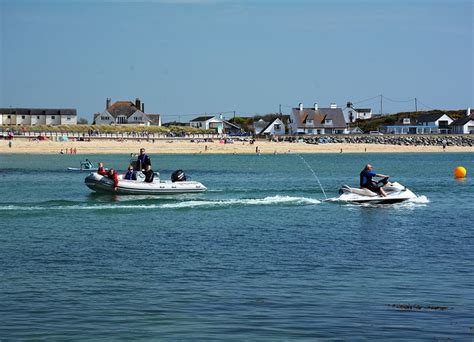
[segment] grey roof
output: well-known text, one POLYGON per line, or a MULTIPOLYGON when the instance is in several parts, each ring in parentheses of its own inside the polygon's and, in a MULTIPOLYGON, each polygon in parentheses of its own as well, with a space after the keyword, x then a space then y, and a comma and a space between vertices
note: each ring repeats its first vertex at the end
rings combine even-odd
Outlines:
POLYGON ((354 108, 354 110, 360 113, 369 113, 371 112, 371 108, 354 108))
POLYGON ((68 108, 56 108, 58 109, 50 108, 0 108, 0 114, 27 115, 77 115, 77 110, 68 108))
POLYGON ((440 113, 436 113, 438 114, 425 114, 417 116, 416 119, 417 122, 433 122, 437 120, 443 116, 448 114, 440 113))
POLYGON ((332 109, 330 108, 319 108, 318 110, 314 110, 314 108, 305 108, 301 112, 298 107, 292 109, 294 119, 296 119, 297 127, 322 128, 329 127, 326 125, 324 125, 325 119, 332 119, 332 128, 345 128, 346 124, 342 110, 339 108, 332 109), (307 120, 313 120, 314 125, 307 125, 307 120))
POLYGON ((214 118, 214 116, 201 116, 196 118, 192 120, 190 121, 192 122, 199 122, 206 121, 210 119, 214 118))
POLYGON ((254 128, 263 129, 267 127, 270 124, 262 119, 259 120, 253 123, 254 128))
POLYGON ((453 126, 462 126, 469 122, 469 121, 474 120, 474 115, 469 115, 471 116, 465 116, 461 118, 456 120, 449 125, 453 126))
POLYGON ((228 121, 224 120, 223 119, 223 123, 228 126, 238 129, 241 129, 241 127, 228 121))

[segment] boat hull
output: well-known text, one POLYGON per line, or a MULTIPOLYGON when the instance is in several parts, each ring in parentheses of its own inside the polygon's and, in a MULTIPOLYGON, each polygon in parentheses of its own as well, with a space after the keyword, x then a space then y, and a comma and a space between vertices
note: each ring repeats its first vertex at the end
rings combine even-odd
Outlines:
POLYGON ((196 193, 200 193, 206 191, 207 189, 202 183, 194 181, 173 182, 169 181, 161 181, 159 180, 151 183, 147 183, 142 181, 126 180, 120 179, 116 190, 115 191, 113 180, 95 173, 92 173, 85 178, 85 183, 88 188, 99 193, 106 193, 130 195, 166 195, 173 194, 196 193))

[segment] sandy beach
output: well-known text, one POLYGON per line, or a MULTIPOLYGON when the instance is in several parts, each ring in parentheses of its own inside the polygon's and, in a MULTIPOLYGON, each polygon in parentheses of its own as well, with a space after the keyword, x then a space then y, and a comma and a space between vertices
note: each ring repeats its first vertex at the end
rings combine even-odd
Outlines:
MULTIPOLYGON (((257 141, 253 144, 236 141, 230 144, 223 144, 218 141, 210 142, 191 142, 187 140, 165 140, 145 141, 129 140, 125 141, 101 140, 85 142, 79 141, 58 142, 54 141, 29 141, 25 139, 14 139, 10 148, 8 140, 0 140, 0 153, 7 154, 58 154, 62 151, 66 154, 75 149, 77 154, 105 154, 138 153, 140 147, 145 147, 148 153, 155 154, 197 154, 201 153, 216 154, 254 154, 258 152, 262 154, 309 153, 410 153, 418 152, 425 153, 443 152, 442 146, 406 146, 375 144, 358 144, 340 143, 316 144, 281 142, 257 141)), ((444 152, 474 152, 474 147, 448 146, 444 152)))

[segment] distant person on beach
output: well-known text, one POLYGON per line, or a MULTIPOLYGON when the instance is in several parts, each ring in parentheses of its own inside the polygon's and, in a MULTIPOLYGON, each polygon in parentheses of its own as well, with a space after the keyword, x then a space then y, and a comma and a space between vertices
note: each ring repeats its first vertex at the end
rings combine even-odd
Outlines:
POLYGON ((97 173, 103 176, 104 176, 108 173, 107 172, 104 167, 104 164, 101 162, 98 163, 98 168, 97 173))
POLYGON ((144 171, 148 165, 151 166, 151 161, 149 157, 145 152, 145 148, 141 148, 140 151, 140 153, 137 159, 137 165, 138 171, 144 171))
POLYGON ((124 177, 124 179, 129 180, 137 180, 136 172, 131 164, 130 166, 129 164, 128 170, 124 177))
POLYGON ((12 148, 12 141, 10 140, 8 144, 9 148, 12 148))
POLYGON ((108 171, 107 176, 107 177, 113 180, 114 182, 114 190, 117 191, 119 179, 118 181, 118 175, 116 171, 112 168, 108 171))
POLYGON ((144 172, 145 178, 144 182, 150 183, 153 182, 154 178, 154 172, 151 168, 151 165, 147 165, 145 170, 144 172))
POLYGON ((388 175, 378 174, 373 171, 373 168, 371 164, 367 164, 364 169, 360 172, 360 187, 362 188, 366 188, 374 192, 379 194, 380 196, 385 197, 387 196, 385 191, 384 191, 382 187, 384 185, 387 183, 389 177, 388 175), (379 177, 383 178, 382 182, 384 182, 382 186, 379 186, 376 182, 372 180, 372 177, 379 177))

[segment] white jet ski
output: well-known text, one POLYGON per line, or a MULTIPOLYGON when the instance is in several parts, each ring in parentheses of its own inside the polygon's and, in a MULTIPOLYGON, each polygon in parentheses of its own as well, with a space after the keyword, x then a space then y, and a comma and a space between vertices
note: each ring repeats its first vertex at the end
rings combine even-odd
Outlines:
POLYGON ((362 203, 385 204, 397 203, 418 197, 409 189, 397 182, 387 182, 383 187, 387 195, 386 198, 366 188, 352 188, 346 185, 343 185, 338 192, 342 195, 337 200, 352 203, 362 203))
MULTIPOLYGON (((102 176, 95 172, 93 172, 85 178, 85 185, 96 192, 106 193, 133 195, 137 194, 154 195, 176 194, 191 193, 198 193, 206 191, 207 189, 202 183, 195 181, 187 181, 183 171, 181 178, 177 176, 174 180, 160 180, 159 174, 155 173, 154 181, 150 183, 144 181, 145 178, 142 172, 137 172, 137 180, 129 180, 123 179, 123 175, 119 175, 119 180, 117 190, 114 189, 114 181, 106 176, 102 176)), ((177 172, 182 170, 177 170, 173 175, 177 172)))

